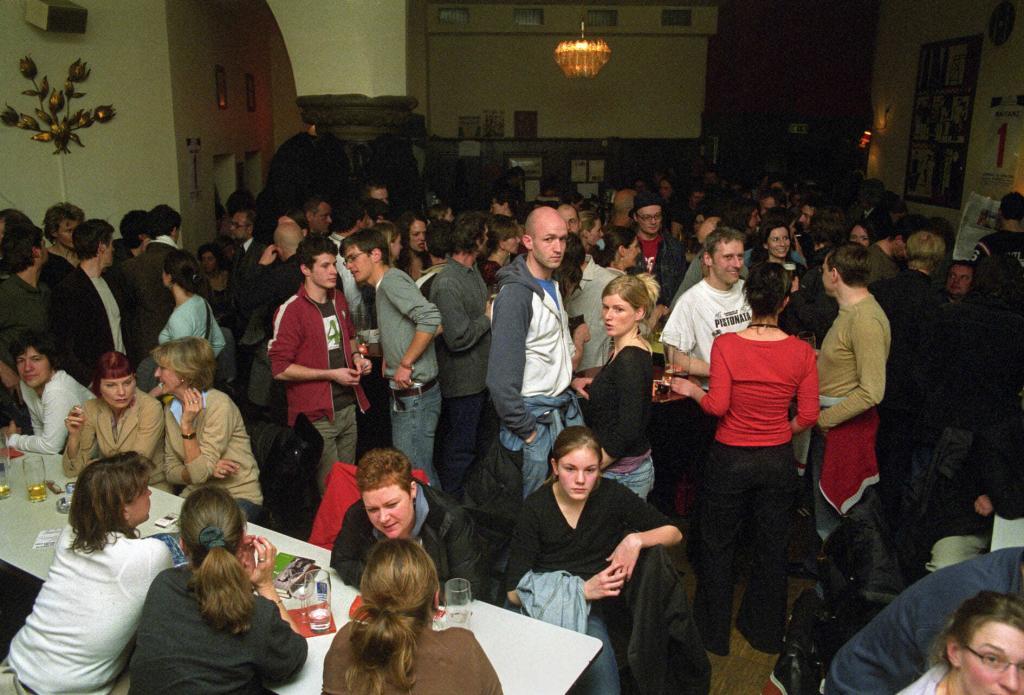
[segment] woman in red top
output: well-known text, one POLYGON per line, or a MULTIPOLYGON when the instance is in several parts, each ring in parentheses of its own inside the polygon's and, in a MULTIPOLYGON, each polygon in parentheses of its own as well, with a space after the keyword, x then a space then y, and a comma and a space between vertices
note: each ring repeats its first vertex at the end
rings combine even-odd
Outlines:
POLYGON ((818 382, 814 350, 806 343, 786 334, 778 326, 778 316, 788 302, 791 283, 790 273, 782 265, 767 263, 753 267, 744 288, 754 318, 744 331, 718 336, 712 347, 709 392, 681 377, 673 380, 673 390, 697 401, 706 413, 720 418, 704 475, 700 523, 701 533, 701 560, 693 611, 706 648, 715 654, 728 655, 733 591, 733 561, 738 535, 747 515, 753 516, 755 535, 755 561, 737 619, 737 627, 753 647, 770 653, 782 650, 787 597, 786 557, 797 476, 791 443, 791 436, 815 424, 818 413, 818 382), (789 406, 796 395, 797 415, 790 420, 789 406))

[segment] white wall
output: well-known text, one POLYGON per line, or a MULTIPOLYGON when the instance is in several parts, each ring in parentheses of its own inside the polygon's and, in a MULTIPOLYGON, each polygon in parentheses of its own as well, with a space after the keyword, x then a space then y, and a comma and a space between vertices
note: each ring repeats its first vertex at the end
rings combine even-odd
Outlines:
MULTIPOLYGON (((869 157, 869 175, 882 179, 889 189, 902 194, 904 188, 915 83, 919 52, 921 44, 977 34, 986 34, 989 17, 996 2, 977 3, 970 0, 946 0, 942 2, 921 2, 917 0, 882 0, 872 87, 875 132, 869 157)), ((1001 46, 994 46, 988 38, 984 38, 973 113, 964 187, 965 198, 973 191, 998 198, 1008 191, 1001 189, 995 190, 983 184, 981 178, 985 141, 990 120, 989 105, 991 97, 1024 94, 1024 18, 1018 2, 1016 27, 1009 40, 1001 46)), ((959 221, 959 210, 908 203, 913 211, 959 221)), ((1020 152, 1007 154, 1019 160, 1020 152)))
POLYGON ((17 0, 0 2, 0 103, 7 102, 18 111, 32 114, 39 101, 20 94, 32 86, 18 71, 18 58, 30 53, 42 74, 62 85, 69 64, 78 58, 87 62, 93 73, 78 89, 87 95, 73 102, 75 109, 113 103, 118 115, 110 122, 78 131, 85 148, 72 145, 71 155, 56 157, 52 144, 29 141, 30 132, 0 125, 3 172, 0 176, 0 207, 18 207, 40 225, 46 208, 63 198, 59 166, 63 160, 67 200, 83 208, 87 216, 103 218, 116 225, 128 209, 151 207, 159 203, 176 204, 179 198, 174 149, 169 60, 164 0, 75 0, 90 11, 85 35, 47 33, 23 21, 24 2, 17 0))

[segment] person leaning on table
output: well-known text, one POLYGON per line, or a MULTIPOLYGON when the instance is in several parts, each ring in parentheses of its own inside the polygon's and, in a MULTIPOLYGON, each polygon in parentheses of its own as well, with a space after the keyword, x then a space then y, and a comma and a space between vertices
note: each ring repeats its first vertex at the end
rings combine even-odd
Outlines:
POLYGON ((174 396, 164 410, 165 432, 164 462, 168 483, 186 486, 181 494, 186 497, 205 485, 213 485, 224 488, 236 501, 250 520, 259 513, 263 499, 258 477, 259 472, 240 411, 228 395, 212 388, 216 367, 213 351, 207 340, 195 337, 185 337, 164 343, 153 350, 152 355, 157 365, 155 375, 163 393, 174 396))
POLYGON ((41 695, 64 693, 107 693, 127 664, 148 587, 158 574, 173 564, 169 548, 159 539, 139 537, 137 527, 149 517, 151 492, 147 486, 152 463, 134 452, 117 454, 94 462, 79 475, 66 526, 57 542, 53 562, 30 615, 12 641, 8 658, 0 667, 0 694, 35 692, 41 695))
POLYGON ((25 330, 10 342, 10 353, 14 357, 20 380, 19 384, 21 397, 30 412, 33 434, 22 434, 20 428, 12 421, 2 430, 7 438, 7 445, 25 453, 42 454, 60 454, 65 446, 67 432, 63 419, 73 406, 80 405, 90 398, 92 394, 65 371, 60 369, 58 350, 51 335, 25 330))
POLYGON ((152 583, 144 604, 130 667, 131 693, 140 695, 225 693, 263 695, 263 682, 288 679, 307 661, 307 643, 273 587, 273 571, 277 550, 266 538, 247 535, 245 519, 232 497, 223 488, 203 486, 183 501, 180 517, 181 543, 189 564, 161 572, 152 583))
POLYGON ((63 471, 69 477, 77 477, 96 456, 111 456, 117 453, 136 451, 153 462, 149 485, 171 493, 173 487, 167 482, 164 467, 164 418, 161 403, 137 388, 134 370, 126 355, 114 350, 101 355, 95 366, 90 389, 97 397, 71 409, 65 420, 68 436, 63 459, 63 471))
POLYGON ((439 583, 434 563, 418 542, 408 539, 387 539, 375 545, 369 554, 360 585, 362 602, 353 619, 338 631, 325 658, 322 692, 326 695, 394 695, 408 693, 418 695, 501 695, 502 689, 497 674, 472 632, 461 627, 435 632, 431 626, 438 604, 439 583))

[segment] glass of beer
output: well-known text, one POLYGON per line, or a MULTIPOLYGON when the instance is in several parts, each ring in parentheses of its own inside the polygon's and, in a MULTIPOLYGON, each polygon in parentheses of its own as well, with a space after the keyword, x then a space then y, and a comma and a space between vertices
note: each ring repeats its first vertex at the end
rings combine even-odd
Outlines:
POLYGON ((40 502, 45 501, 47 495, 45 481, 45 463, 42 457, 26 455, 23 459, 23 466, 24 478, 27 490, 29 502, 40 502))

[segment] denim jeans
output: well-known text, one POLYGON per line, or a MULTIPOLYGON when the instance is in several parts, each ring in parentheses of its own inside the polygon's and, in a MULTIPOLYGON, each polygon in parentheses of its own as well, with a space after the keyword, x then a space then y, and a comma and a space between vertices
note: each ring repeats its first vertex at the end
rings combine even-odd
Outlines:
POLYGON ((422 469, 427 476, 432 486, 437 486, 439 481, 433 462, 434 443, 435 433, 440 415, 442 398, 439 386, 435 385, 419 395, 397 397, 391 392, 391 409, 390 414, 393 446, 409 456, 413 469, 422 469))
POLYGON ((443 399, 441 424, 442 438, 442 457, 438 472, 443 491, 459 499, 463 497, 463 483, 467 473, 476 456, 477 434, 481 416, 486 403, 486 390, 477 394, 443 399))
POLYGON ((626 473, 618 473, 607 469, 601 476, 617 481, 635 493, 642 499, 646 500, 654 484, 654 469, 652 457, 648 455, 642 464, 633 471, 626 473))
POLYGON ((592 662, 582 674, 569 692, 575 695, 618 695, 620 691, 620 681, 614 649, 608 631, 606 624, 597 607, 592 605, 592 609, 588 618, 586 634, 599 639, 602 644, 602 649, 592 662))
POLYGON ((821 491, 820 485, 821 473, 824 461, 825 445, 825 436, 815 429, 812 433, 808 457, 808 465, 811 469, 812 475, 814 499, 815 528, 822 542, 835 530, 839 527, 842 518, 838 511, 828 502, 821 491))
POLYGON ((249 500, 239 498, 235 498, 235 502, 245 516, 247 521, 251 523, 258 523, 261 519, 265 509, 260 505, 249 500))

